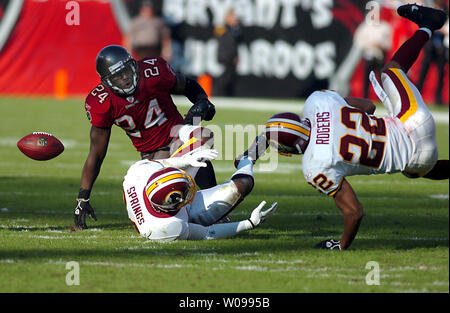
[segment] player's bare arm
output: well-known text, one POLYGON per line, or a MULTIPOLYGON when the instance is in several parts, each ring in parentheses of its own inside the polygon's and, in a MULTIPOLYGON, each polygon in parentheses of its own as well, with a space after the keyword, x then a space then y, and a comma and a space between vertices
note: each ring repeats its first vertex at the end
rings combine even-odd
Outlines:
POLYGON ((79 193, 77 199, 77 204, 74 216, 75 224, 79 229, 87 229, 86 220, 86 215, 90 215, 92 219, 97 220, 93 209, 89 202, 91 189, 100 171, 101 166, 107 151, 111 130, 110 128, 101 128, 93 126, 92 125, 90 133, 90 150, 82 171, 82 175, 79 193))
POLYGON ((343 250, 348 249, 355 238, 364 215, 362 206, 351 186, 345 178, 343 178, 340 188, 333 197, 337 206, 342 212, 344 223, 344 230, 341 236, 340 240, 329 239, 319 242, 315 247, 320 249, 339 250, 343 250))
POLYGON ((340 249, 346 249, 350 246, 354 239, 358 231, 361 222, 363 218, 363 208, 350 184, 349 184, 344 177, 341 188, 334 197, 334 201, 343 214, 344 224, 344 230, 340 240, 340 249))
POLYGON ((353 97, 344 97, 345 101, 351 106, 356 108, 366 113, 371 115, 375 113, 376 108, 375 104, 370 100, 365 98, 353 97))
POLYGON ((106 155, 107 150, 110 136, 111 132, 111 128, 101 128, 93 126, 92 125, 90 133, 90 150, 83 168, 80 189, 91 190, 94 182, 98 175, 103 161, 106 155))

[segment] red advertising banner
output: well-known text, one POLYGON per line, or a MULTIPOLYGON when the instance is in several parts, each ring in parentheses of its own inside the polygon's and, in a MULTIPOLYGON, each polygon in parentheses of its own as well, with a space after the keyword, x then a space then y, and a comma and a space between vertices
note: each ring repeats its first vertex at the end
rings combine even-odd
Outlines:
MULTIPOLYGON (((236 96, 279 97, 305 97, 315 89, 332 87, 329 83, 348 54, 351 47, 355 30, 366 14, 365 1, 348 0, 328 1, 315 1, 312 7, 300 5, 286 7, 282 1, 266 2, 243 0, 247 9, 241 12, 243 41, 239 47, 239 60, 236 96), (284 14, 276 14, 266 8, 272 4, 284 14)), ((4 46, 0 48, 0 94, 15 95, 44 95, 62 98, 68 95, 86 95, 99 80, 95 70, 95 59, 98 52, 108 44, 123 44, 123 37, 114 13, 111 1, 103 0, 24 0, 17 22, 4 46)), ((217 63, 216 39, 213 30, 225 8, 214 8, 210 2, 202 2, 205 6, 189 6, 196 1, 161 1, 163 14, 179 32, 172 30, 184 48, 183 57, 188 61, 188 67, 184 68, 185 74, 201 78, 206 74, 213 78, 221 77, 222 73, 217 63)), ((392 44, 388 57, 415 31, 416 25, 393 14, 388 20, 391 24, 393 33, 392 44)), ((347 85, 352 96, 363 96, 363 86, 366 75, 363 71, 364 62, 362 58, 347 85)), ((433 103, 438 82, 438 73, 436 65, 432 64, 422 91, 425 101, 433 103)), ((444 67, 443 102, 449 104, 448 63, 444 67)), ((409 73, 412 81, 418 82, 423 52, 409 73)), ((127 15, 131 17, 137 13, 124 6, 127 15)), ((1 7, 0 19, 6 16, 6 9, 1 7)), ((375 98, 374 92, 370 91, 369 97, 375 98)), ((123 1, 124 5, 137 1, 123 1)))
POLYGON ((26 0, 16 25, 0 54, 0 94, 41 95, 55 95, 62 98, 67 94, 87 94, 99 80, 95 68, 95 59, 97 54, 105 45, 122 43, 122 36, 114 17, 109 1, 64 1, 58 0, 40 1, 26 0))

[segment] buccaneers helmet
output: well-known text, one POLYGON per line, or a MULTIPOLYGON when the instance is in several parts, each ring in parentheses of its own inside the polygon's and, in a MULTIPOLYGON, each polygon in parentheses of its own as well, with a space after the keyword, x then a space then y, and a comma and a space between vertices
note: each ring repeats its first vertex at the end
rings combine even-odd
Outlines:
POLYGON ((149 201, 153 209, 158 212, 169 213, 176 213, 183 207, 191 203, 194 199, 196 192, 196 186, 192 178, 185 171, 172 167, 168 167, 157 171, 151 175, 144 190, 145 195, 149 201))
POLYGON ((116 94, 126 96, 130 96, 136 91, 139 81, 139 75, 137 62, 132 57, 130 53, 123 47, 116 45, 111 45, 102 49, 98 54, 96 60, 96 69, 101 79, 102 83, 116 94))
POLYGON ((274 114, 266 123, 266 136, 270 145, 277 149, 278 153, 290 155, 293 154, 300 154, 304 153, 301 148, 303 142, 309 141, 310 133, 310 126, 309 121, 300 118, 297 114, 288 112, 274 114))

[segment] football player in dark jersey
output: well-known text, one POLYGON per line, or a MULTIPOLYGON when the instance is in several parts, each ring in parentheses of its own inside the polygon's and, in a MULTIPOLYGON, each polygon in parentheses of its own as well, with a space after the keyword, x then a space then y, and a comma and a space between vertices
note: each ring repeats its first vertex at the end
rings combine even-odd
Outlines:
MULTIPOLYGON (((107 150, 111 132, 111 128, 114 124, 124 129, 142 158, 153 159, 161 159, 170 157, 173 150, 179 147, 179 140, 172 133, 175 126, 182 125, 190 125, 197 124, 202 120, 210 121, 215 114, 215 107, 208 99, 207 95, 201 86, 195 81, 181 74, 173 72, 169 64, 161 57, 145 58, 136 62, 125 48, 115 45, 111 45, 102 49, 99 53, 96 60, 96 69, 101 79, 101 83, 94 88, 87 96, 85 104, 86 114, 91 124, 90 137, 90 150, 82 171, 80 187, 74 214, 75 226, 81 229, 87 228, 85 216, 89 215, 93 220, 97 220, 93 209, 89 202, 91 190, 98 175, 107 150), (171 98, 171 94, 184 95, 194 104, 183 119, 171 98)), ((208 160, 208 166, 199 170, 195 178, 197 184, 202 190, 216 185, 215 172, 208 160)), ((212 140, 212 132, 208 138, 201 138, 202 141, 212 140)))

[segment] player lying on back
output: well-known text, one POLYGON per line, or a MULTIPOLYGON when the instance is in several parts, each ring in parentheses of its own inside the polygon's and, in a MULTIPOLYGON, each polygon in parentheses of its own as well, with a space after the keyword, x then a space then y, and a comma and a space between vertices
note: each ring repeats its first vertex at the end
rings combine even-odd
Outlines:
POLYGON ((391 61, 384 68, 381 75, 382 88, 372 74, 372 82, 376 91, 390 115, 381 118, 374 117, 375 105, 368 99, 344 98, 335 92, 327 90, 314 92, 307 98, 304 106, 302 118, 293 113, 280 113, 269 119, 266 125, 269 140, 281 153, 303 154, 302 167, 306 181, 319 191, 334 198, 335 203, 342 213, 344 220, 344 230, 339 240, 329 239, 319 243, 316 248, 335 249, 348 249, 356 235, 363 217, 363 208, 345 176, 379 174, 401 172, 410 178, 423 177, 436 180, 449 178, 449 160, 438 160, 438 151, 435 132, 435 123, 418 90, 405 74, 413 64, 434 30, 440 29, 446 21, 447 16, 443 11, 414 5, 405 5, 398 8, 398 14, 420 25, 419 30, 397 50, 391 61))
MULTIPOLYGON (((206 166, 205 160, 211 160, 217 157, 217 152, 211 149, 197 150, 183 156, 159 160, 142 160, 135 163, 130 167, 124 179, 123 186, 124 198, 129 218, 140 235, 148 239, 161 241, 221 239, 233 236, 243 231, 254 229, 276 210, 277 203, 272 204, 267 210, 262 210, 266 202, 261 202, 252 212, 249 218, 238 222, 216 223, 226 216, 251 192, 254 185, 253 166, 256 160, 258 141, 237 161, 237 169, 230 180, 214 187, 197 191, 195 183, 191 177, 183 169, 206 166)), ((264 136, 262 152, 266 150, 267 144, 264 136)))
MULTIPOLYGON (((94 209, 90 204, 90 195, 108 149, 112 126, 115 125, 123 129, 129 137, 136 150, 140 152, 142 159, 160 159, 167 158, 179 147, 180 141, 175 130, 181 125, 192 125, 204 120, 208 121, 212 119, 215 113, 215 109, 202 87, 195 80, 187 78, 182 74, 173 72, 169 64, 163 59, 159 57, 134 60, 129 52, 125 48, 115 45, 111 45, 102 49, 99 53, 96 60, 96 69, 102 81, 89 94, 86 99, 85 108, 87 116, 91 124, 90 137, 90 149, 83 168, 77 202, 74 212, 75 225, 81 229, 86 229, 86 214, 96 221, 94 209), (184 120, 172 99, 173 94, 186 96, 193 104, 184 120)), ((208 166, 200 170, 194 177, 200 188, 208 188, 216 185, 215 175, 212 165, 208 162, 208 166)))

